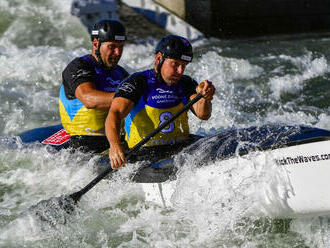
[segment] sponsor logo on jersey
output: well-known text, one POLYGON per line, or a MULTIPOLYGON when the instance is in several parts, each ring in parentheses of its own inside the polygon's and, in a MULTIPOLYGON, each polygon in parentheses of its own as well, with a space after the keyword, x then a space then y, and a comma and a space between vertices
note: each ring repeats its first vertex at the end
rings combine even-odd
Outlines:
POLYGON ((121 81, 119 80, 114 80, 110 77, 107 77, 106 80, 107 81, 111 84, 114 85, 119 85, 121 81))
POLYGON ((120 86, 120 90, 126 92, 130 93, 134 91, 132 90, 135 90, 135 86, 129 83, 124 83, 120 86))
POLYGON ((158 88, 155 90, 159 93, 164 94, 164 93, 173 94, 173 91, 161 89, 162 88, 158 88))

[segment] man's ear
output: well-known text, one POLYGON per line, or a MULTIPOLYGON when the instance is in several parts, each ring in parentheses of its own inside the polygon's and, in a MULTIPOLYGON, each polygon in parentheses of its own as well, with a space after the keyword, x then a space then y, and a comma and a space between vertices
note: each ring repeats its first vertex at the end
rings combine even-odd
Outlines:
POLYGON ((93 47, 95 50, 98 48, 98 39, 94 38, 93 43, 92 41, 93 47))
POLYGON ((157 68, 160 63, 162 58, 162 55, 159 51, 156 55, 155 62, 155 70, 158 74, 158 70, 157 69, 159 68, 157 68))
POLYGON ((157 53, 155 60, 156 65, 159 65, 160 62, 162 57, 162 55, 159 51, 159 53, 157 53))

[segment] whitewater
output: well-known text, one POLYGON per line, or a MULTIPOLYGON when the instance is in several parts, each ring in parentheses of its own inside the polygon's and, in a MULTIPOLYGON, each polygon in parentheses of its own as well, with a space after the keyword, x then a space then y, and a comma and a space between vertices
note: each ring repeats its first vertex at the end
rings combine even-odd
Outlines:
MULTIPOLYGON (((179 165, 178 178, 172 199, 173 207, 166 208, 147 201, 141 187, 128 178, 142 163, 129 164, 118 172, 112 180, 103 180, 81 199, 76 213, 70 217, 68 223, 52 226, 37 219, 28 209, 41 200, 77 191, 95 177, 95 159, 79 152, 74 153, 64 150, 55 154, 45 147, 34 145, 23 147, 19 139, 11 139, 22 132, 30 129, 59 123, 58 97, 62 71, 72 59, 89 53, 91 48, 89 35, 79 19, 70 14, 70 1, 60 0, 24 0, 20 1, 0 0, 0 230, 0 247, 188 247, 247 247, 330 247, 330 220, 328 216, 313 216, 282 220, 272 218, 278 211, 286 206, 286 195, 292 191, 285 170, 279 170, 276 161, 270 159, 262 163, 252 155, 245 159, 226 161, 215 161, 201 169, 196 167, 197 155, 192 155, 179 165)), ((206 38, 193 43, 195 53, 193 62, 186 67, 185 73, 200 81, 208 78, 216 87, 212 117, 207 121, 200 121, 189 112, 190 129, 193 134, 210 135, 232 127, 242 128, 273 123, 313 126, 330 130, 330 37, 323 34, 301 34, 238 40, 221 40, 213 38, 206 38)), ((145 42, 127 41, 120 64, 130 72, 152 68, 154 61, 153 49, 158 40, 152 37, 145 42)))

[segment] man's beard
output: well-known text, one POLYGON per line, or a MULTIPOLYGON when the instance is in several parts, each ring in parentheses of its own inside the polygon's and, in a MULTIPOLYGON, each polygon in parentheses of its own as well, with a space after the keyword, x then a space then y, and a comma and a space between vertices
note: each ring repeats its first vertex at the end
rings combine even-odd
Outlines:
POLYGON ((117 57, 115 58, 111 58, 106 61, 106 63, 104 63, 105 66, 110 68, 115 67, 118 63, 120 59, 120 56, 119 58, 117 57))
POLYGON ((179 82, 181 78, 180 76, 173 76, 175 77, 170 77, 168 80, 169 84, 172 85, 173 85, 179 82))

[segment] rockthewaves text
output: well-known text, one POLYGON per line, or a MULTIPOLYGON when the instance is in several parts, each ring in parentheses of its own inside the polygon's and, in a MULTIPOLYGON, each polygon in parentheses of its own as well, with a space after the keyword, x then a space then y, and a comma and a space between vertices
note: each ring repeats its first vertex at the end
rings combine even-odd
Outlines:
POLYGON ((317 154, 317 155, 304 156, 300 155, 293 157, 287 156, 289 157, 284 157, 281 159, 275 159, 275 162, 279 165, 287 165, 294 164, 307 163, 320 161, 325 160, 330 160, 330 154, 320 154, 322 155, 317 154))

